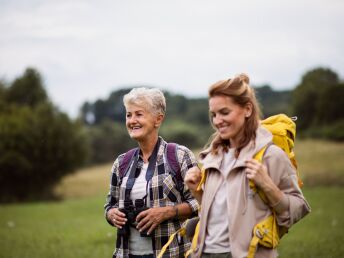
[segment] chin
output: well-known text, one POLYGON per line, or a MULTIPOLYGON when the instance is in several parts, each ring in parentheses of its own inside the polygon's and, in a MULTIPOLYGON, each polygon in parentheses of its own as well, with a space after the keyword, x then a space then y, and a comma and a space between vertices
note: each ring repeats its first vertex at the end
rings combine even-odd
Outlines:
POLYGON ((135 140, 138 141, 139 141, 145 138, 144 136, 135 134, 131 134, 130 137, 135 140))
POLYGON ((221 139, 226 140, 228 140, 231 136, 231 134, 227 133, 220 133, 220 135, 221 139))
POLYGON ((140 138, 140 135, 135 134, 131 133, 129 134, 130 138, 137 140, 136 139, 140 138))

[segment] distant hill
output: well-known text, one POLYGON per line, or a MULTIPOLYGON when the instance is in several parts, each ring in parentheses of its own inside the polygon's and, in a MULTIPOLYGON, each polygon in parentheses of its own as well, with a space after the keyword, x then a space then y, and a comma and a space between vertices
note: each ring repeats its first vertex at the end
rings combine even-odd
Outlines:
MULTIPOLYGON (((124 123, 125 119, 125 111, 122 100, 123 96, 132 88, 127 88, 114 91, 110 93, 108 99, 99 99, 92 103, 86 101, 81 108, 81 119, 87 124, 99 124, 105 120, 110 120, 124 123)), ((165 91, 167 106, 167 119, 176 119, 188 122, 194 124, 206 125, 209 123, 208 114, 208 100, 206 97, 202 98, 189 98, 180 94, 173 94, 167 91, 165 91)), ((291 91, 276 91, 267 85, 255 87, 257 97, 260 103, 264 117, 281 112, 289 114, 290 110, 291 96, 291 91)))
POLYGON ((276 114, 281 113, 285 113, 291 116, 294 114, 290 114, 291 110, 291 99, 292 91, 277 91, 273 90, 270 86, 266 85, 263 86, 257 87, 255 88, 256 92, 256 95, 258 100, 261 105, 261 109, 263 113, 263 116, 266 117, 276 114))

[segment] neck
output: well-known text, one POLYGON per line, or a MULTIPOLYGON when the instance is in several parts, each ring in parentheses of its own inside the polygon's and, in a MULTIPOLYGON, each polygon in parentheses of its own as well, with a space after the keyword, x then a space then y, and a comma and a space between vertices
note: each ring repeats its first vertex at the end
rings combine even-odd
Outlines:
POLYGON ((152 138, 148 139, 149 140, 139 142, 139 146, 141 150, 142 154, 143 161, 146 162, 144 163, 148 162, 148 159, 151 155, 158 140, 158 135, 157 135, 152 138))
POLYGON ((232 148, 236 148, 238 145, 237 141, 234 140, 236 139, 230 139, 230 146, 228 147, 232 148))
POLYGON ((230 143, 230 148, 237 148, 239 145, 239 143, 242 138, 244 134, 244 129, 242 128, 235 136, 229 139, 230 143))

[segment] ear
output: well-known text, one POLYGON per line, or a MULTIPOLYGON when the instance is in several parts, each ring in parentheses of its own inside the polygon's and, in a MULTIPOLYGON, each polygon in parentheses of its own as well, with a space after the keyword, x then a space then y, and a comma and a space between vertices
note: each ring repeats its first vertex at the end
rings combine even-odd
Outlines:
POLYGON ((155 128, 159 128, 161 125, 163 121, 164 117, 164 115, 162 114, 158 114, 155 121, 154 126, 155 128))
POLYGON ((247 118, 251 116, 253 107, 252 108, 252 103, 247 103, 245 107, 245 117, 247 118))

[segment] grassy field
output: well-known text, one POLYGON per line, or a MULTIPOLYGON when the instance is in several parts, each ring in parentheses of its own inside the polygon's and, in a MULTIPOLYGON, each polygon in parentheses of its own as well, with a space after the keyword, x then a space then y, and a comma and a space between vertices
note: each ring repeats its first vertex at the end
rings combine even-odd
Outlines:
POLYGON ((52 258, 103 257, 111 257, 112 250, 114 245, 114 229, 107 225, 104 219, 102 206, 104 202, 104 197, 89 198, 69 200, 57 203, 39 203, 20 205, 0 206, 0 257, 3 258, 52 258))
MULTIPOLYGON (((55 191, 66 200, 58 202, 54 202, 0 205, 0 258, 31 258, 62 257, 66 258, 111 257, 114 246, 115 230, 107 224, 103 216, 103 206, 109 182, 109 172, 111 164, 85 169, 65 178, 55 191)), ((344 257, 344 247, 342 243, 344 239, 344 220, 342 215, 344 211, 343 199, 344 193, 343 181, 344 175, 344 144, 337 144, 315 141, 298 142, 296 150, 300 168, 305 182, 304 193, 312 208, 312 213, 295 225, 283 239, 279 249, 281 258, 287 258, 344 257)))
POLYGON ((344 143, 339 143, 322 141, 308 140, 301 141, 297 141, 295 147, 295 152, 299 167, 298 167, 302 177, 306 185, 311 186, 321 185, 322 186, 344 186, 344 143))

